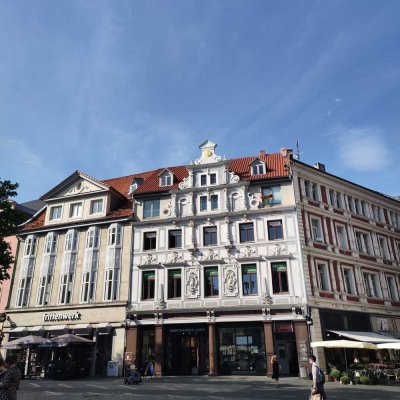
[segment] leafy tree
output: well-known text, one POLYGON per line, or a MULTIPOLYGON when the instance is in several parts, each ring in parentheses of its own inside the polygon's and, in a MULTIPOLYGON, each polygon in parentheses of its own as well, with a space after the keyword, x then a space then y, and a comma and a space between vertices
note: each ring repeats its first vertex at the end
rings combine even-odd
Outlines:
POLYGON ((0 181, 0 281, 2 281, 10 278, 8 271, 14 261, 9 243, 6 242, 4 238, 10 236, 17 234, 17 225, 21 223, 26 219, 23 213, 16 209, 10 199, 18 194, 17 193, 18 183, 12 183, 8 180, 0 181))

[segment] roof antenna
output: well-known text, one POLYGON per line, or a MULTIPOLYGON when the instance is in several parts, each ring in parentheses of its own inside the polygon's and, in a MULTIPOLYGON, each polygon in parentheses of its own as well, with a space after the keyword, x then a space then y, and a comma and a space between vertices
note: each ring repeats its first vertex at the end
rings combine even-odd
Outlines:
POLYGON ((297 138, 296 145, 296 150, 295 159, 299 161, 300 161, 300 148, 299 141, 297 138))

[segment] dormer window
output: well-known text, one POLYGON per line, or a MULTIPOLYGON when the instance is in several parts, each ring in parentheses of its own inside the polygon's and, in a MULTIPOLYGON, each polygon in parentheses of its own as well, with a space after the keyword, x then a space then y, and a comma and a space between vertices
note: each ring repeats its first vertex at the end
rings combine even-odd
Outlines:
POLYGON ((81 216, 82 208, 82 203, 74 203, 70 205, 70 208, 69 217, 72 218, 80 217, 81 216))
POLYGON ((50 220, 57 220, 61 219, 62 210, 62 206, 55 206, 50 208, 50 220))
POLYGON ((262 161, 258 159, 254 161, 251 166, 251 171, 252 175, 260 175, 265 174, 265 163, 262 161))
POLYGON ((172 173, 168 171, 164 171, 160 176, 160 187, 169 186, 171 186, 173 183, 173 178, 172 173))
POLYGON ((90 214, 94 214, 101 213, 103 210, 103 201, 102 199, 98 199, 96 200, 92 200, 90 204, 90 214))

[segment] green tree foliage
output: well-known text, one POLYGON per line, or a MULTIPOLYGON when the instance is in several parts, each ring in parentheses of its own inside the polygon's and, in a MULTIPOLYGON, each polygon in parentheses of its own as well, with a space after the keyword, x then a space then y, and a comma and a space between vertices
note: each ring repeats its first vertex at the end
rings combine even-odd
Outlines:
POLYGON ((0 281, 2 281, 10 278, 8 271, 14 261, 11 251, 10 245, 5 240, 6 237, 15 235, 17 232, 17 225, 23 222, 25 218, 24 214, 14 208, 10 198, 17 196, 18 184, 5 180, 4 181, 0 180, 0 281))

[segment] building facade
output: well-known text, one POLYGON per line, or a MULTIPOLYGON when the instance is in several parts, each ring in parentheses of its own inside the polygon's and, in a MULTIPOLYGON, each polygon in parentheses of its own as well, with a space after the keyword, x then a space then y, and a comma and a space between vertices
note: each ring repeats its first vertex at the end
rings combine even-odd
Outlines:
MULTIPOLYGON (((400 337, 400 303, 399 298, 400 278, 400 201, 325 172, 325 166, 317 163, 315 167, 293 160, 291 168, 297 205, 299 231, 303 252, 303 261, 307 290, 307 300, 313 323, 311 330, 313 340, 320 341, 339 337, 357 339, 365 331, 364 337, 370 337, 371 341, 379 340, 379 333, 396 338, 400 337)), ((329 360, 325 360, 326 352, 321 348, 317 348, 317 354, 321 364, 325 369, 329 360)))
POLYGON ((236 374, 270 374, 270 358, 274 353, 279 355, 283 373, 298 374, 299 366, 307 364, 308 335, 305 315, 306 301, 295 201, 290 172, 290 159, 287 150, 278 155, 261 152, 258 156, 227 160, 220 157, 215 152, 216 144, 206 140, 200 147, 201 155, 195 162, 185 166, 159 169, 146 179, 134 181, 132 189, 134 201, 132 286, 127 318, 127 351, 139 367, 153 361, 157 375, 236 374))

